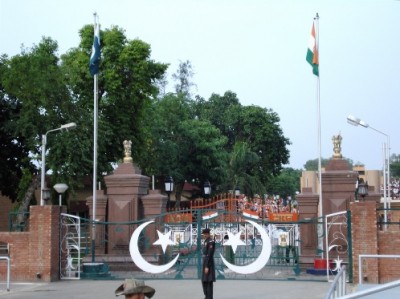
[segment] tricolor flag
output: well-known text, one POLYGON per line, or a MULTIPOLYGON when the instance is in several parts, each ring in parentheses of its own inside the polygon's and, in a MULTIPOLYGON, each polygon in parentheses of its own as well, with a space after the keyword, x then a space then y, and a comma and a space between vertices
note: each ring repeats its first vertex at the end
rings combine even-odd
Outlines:
POLYGON ((91 75, 93 76, 97 74, 99 70, 99 66, 101 54, 100 45, 100 27, 98 23, 95 24, 94 38, 93 42, 92 51, 90 59, 89 68, 91 75))
POLYGON ((319 76, 319 72, 318 68, 319 64, 318 53, 318 48, 314 23, 313 23, 310 40, 310 43, 307 52, 306 59, 308 63, 312 66, 314 75, 319 76))
POLYGON ((204 220, 207 220, 212 219, 218 216, 218 212, 216 211, 210 211, 206 213, 202 216, 203 221, 204 220))
POLYGON ((254 219, 258 219, 259 217, 258 213, 256 211, 248 210, 244 209, 242 215, 245 217, 254 219))

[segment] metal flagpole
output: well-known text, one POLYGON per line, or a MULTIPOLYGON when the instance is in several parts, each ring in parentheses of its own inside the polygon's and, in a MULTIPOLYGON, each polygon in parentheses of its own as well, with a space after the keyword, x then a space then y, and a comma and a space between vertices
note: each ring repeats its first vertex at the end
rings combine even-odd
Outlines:
POLYGON ((323 215, 322 191, 322 172, 321 157, 322 153, 321 146, 321 120, 320 97, 320 75, 319 52, 319 17, 318 13, 317 13, 315 18, 314 18, 316 25, 316 44, 318 59, 318 68, 317 85, 316 89, 317 105, 317 119, 318 125, 317 123, 318 131, 318 156, 319 154, 318 161, 319 183, 319 216, 322 217, 323 215))
MULTIPOLYGON (((318 152, 318 169, 319 191, 319 202, 318 217, 322 217, 321 218, 323 222, 323 207, 322 184, 322 165, 321 158, 322 154, 321 145, 321 119, 320 96, 320 74, 319 51, 319 16, 317 12, 314 19, 315 23, 316 32, 315 36, 316 42, 315 40, 318 58, 318 73, 316 87, 317 109, 317 116, 318 152)), ((318 226, 318 246, 321 251, 321 257, 325 256, 324 255, 323 250, 323 246, 324 227, 323 223, 318 226)))
MULTIPOLYGON (((98 126, 97 122, 98 116, 98 77, 97 72, 94 76, 94 126, 93 131, 94 129, 93 139, 94 137, 93 146, 93 201, 92 224, 92 262, 95 262, 95 251, 96 229, 96 210, 97 194, 96 190, 97 180, 97 136, 98 126)), ((97 26, 100 26, 97 24, 98 18, 97 13, 94 13, 94 34, 96 34, 97 26)))

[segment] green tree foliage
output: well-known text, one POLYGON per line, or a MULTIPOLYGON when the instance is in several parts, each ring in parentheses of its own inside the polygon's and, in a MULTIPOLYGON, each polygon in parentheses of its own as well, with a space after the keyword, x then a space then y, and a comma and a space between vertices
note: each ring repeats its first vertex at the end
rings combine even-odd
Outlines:
POLYGON ((191 101, 186 98, 185 94, 181 93, 179 94, 168 94, 162 99, 155 103, 155 114, 157 117, 153 125, 153 140, 154 138, 153 162, 154 168, 157 174, 161 174, 165 176, 171 175, 175 181, 177 202, 179 204, 180 196, 185 181, 201 183, 208 179, 216 184, 221 182, 226 159, 226 154, 224 150, 226 139, 210 122, 195 118, 191 112, 191 101))
POLYGON ((20 178, 23 176, 23 169, 33 171, 33 166, 30 162, 28 155, 29 152, 26 146, 25 137, 13 134, 15 128, 14 124, 18 118, 19 113, 21 109, 21 104, 15 98, 11 98, 6 94, 2 84, 4 76, 8 66, 8 60, 5 56, 0 58, 0 137, 1 141, 0 146, 0 189, 2 194, 10 197, 12 201, 16 201, 18 194, 18 187, 20 178))
MULTIPOLYGON (((15 136, 25 139, 27 150, 40 160, 42 134, 65 123, 76 122, 78 126, 73 132, 50 133, 47 140, 46 169, 53 171, 53 182, 63 181, 73 188, 81 181, 84 176, 91 175, 93 167, 93 79, 90 75, 88 65, 93 38, 93 27, 89 25, 83 27, 80 33, 81 41, 78 47, 70 50, 59 59, 56 54, 58 44, 49 38, 44 38, 39 44, 6 61, 8 67, 2 74, 1 83, 4 88, 3 98, 14 99, 19 111, 11 132, 15 136)), ((142 123, 147 110, 151 105, 151 99, 156 98, 158 90, 154 82, 162 78, 167 68, 166 64, 157 63, 150 59, 150 46, 139 40, 128 41, 120 28, 115 27, 101 32, 102 52, 101 69, 99 75, 98 160, 98 171, 103 174, 111 170, 111 163, 118 161, 123 155, 122 143, 124 139, 132 140, 133 157, 139 165, 146 154, 146 147, 149 131, 142 123)))
POLYGON ((279 174, 283 165, 288 163, 289 159, 289 152, 287 146, 291 142, 284 136, 279 124, 279 118, 277 114, 269 109, 263 108, 256 106, 242 106, 239 101, 235 93, 228 91, 222 96, 213 94, 208 102, 198 98, 196 112, 200 117, 208 120, 221 131, 223 135, 227 137, 228 141, 225 147, 226 150, 231 157, 227 172, 229 175, 227 182, 232 184, 229 189, 234 189, 237 182, 243 193, 244 191, 248 194, 262 193, 271 177, 279 174), (238 165, 241 165, 238 170, 238 165))
POLYGON ((390 173, 391 177, 396 178, 400 178, 400 155, 394 154, 392 154, 390 158, 390 173))
POLYGON ((283 198, 290 196, 294 199, 296 192, 300 192, 300 184, 301 170, 297 170, 292 168, 284 168, 279 175, 274 177, 268 182, 267 191, 268 194, 279 195, 283 198))
MULTIPOLYGON (((233 189, 238 183, 242 191, 250 194, 263 192, 271 179, 280 173, 283 165, 288 163, 289 155, 287 147, 290 143, 281 130, 278 115, 271 110, 255 106, 242 106, 235 93, 228 91, 222 96, 213 94, 208 101, 198 97, 191 99, 193 69, 189 61, 181 62, 177 73, 173 76, 176 92, 160 96, 159 90, 166 82, 165 75, 168 65, 152 61, 150 45, 137 39, 128 41, 122 28, 114 27, 100 32, 102 54, 98 79, 98 177, 111 172, 112 165, 123 158, 123 140, 131 140, 133 161, 140 166, 146 175, 172 175, 176 184, 178 200, 185 180, 201 185, 205 180, 209 180, 217 192, 233 189)), ((10 59, 5 58, 1 61, 0 78, 2 118, 1 122, 7 125, 1 133, 9 136, 7 151, 12 152, 14 144, 20 152, 20 161, 30 153, 40 170, 41 135, 66 123, 74 122, 78 125, 75 131, 50 133, 47 140, 46 169, 52 172, 53 183, 66 182, 72 191, 84 177, 93 174, 93 79, 90 75, 88 65, 93 39, 93 26, 87 25, 80 30, 80 44, 58 58, 57 53, 57 43, 49 38, 43 38, 41 42, 10 59)), ((22 166, 15 163, 16 168, 20 171, 22 166)), ((22 173, 14 172, 17 177, 22 173)))

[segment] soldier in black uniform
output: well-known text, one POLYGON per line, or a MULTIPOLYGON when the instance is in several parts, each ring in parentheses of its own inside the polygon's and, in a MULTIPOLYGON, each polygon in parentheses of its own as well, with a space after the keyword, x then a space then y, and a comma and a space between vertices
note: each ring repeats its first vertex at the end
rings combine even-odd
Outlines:
POLYGON ((215 242, 210 236, 210 229, 207 228, 202 231, 202 233, 205 239, 203 245, 203 256, 202 279, 202 285, 204 294, 206 299, 213 299, 213 284, 216 280, 215 270, 214 257, 215 246, 215 242))

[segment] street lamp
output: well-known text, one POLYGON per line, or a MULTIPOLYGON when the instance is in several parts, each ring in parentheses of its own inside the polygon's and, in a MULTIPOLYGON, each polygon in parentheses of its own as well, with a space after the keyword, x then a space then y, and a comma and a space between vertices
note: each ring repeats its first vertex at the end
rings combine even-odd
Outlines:
POLYGON ((369 124, 362 120, 350 114, 347 118, 347 122, 352 125, 356 126, 360 125, 365 128, 369 128, 387 137, 387 143, 384 143, 384 150, 383 148, 384 156, 384 167, 383 171, 384 189, 384 221, 387 222, 387 194, 389 193, 390 196, 390 163, 389 159, 390 159, 390 136, 381 131, 370 126, 369 124), (387 187, 389 183, 389 190, 387 187))
POLYGON ((64 129, 68 130, 76 127, 76 123, 72 122, 62 125, 61 126, 61 127, 47 131, 46 133, 42 135, 42 152, 41 171, 41 201, 40 205, 43 206, 44 204, 45 178, 45 157, 47 138, 47 134, 51 132, 58 131, 64 129))
POLYGON ((368 182, 363 183, 365 182, 362 180, 358 185, 358 193, 362 198, 364 202, 365 200, 365 196, 369 195, 368 194, 368 182))
POLYGON ((165 184, 165 190, 168 196, 167 205, 168 208, 170 204, 170 196, 171 192, 173 192, 174 185, 173 178, 170 176, 166 177, 166 178, 164 182, 165 184))
POLYGON ((203 189, 204 187, 204 193, 207 198, 211 193, 211 185, 209 181, 207 179, 204 183, 203 189))
POLYGON ((235 197, 239 197, 240 193, 240 189, 239 186, 236 186, 235 189, 234 193, 235 191, 235 197))
POLYGON ((57 192, 59 195, 59 206, 62 206, 62 194, 68 189, 68 185, 67 185, 63 183, 59 183, 53 186, 53 187, 57 192))

